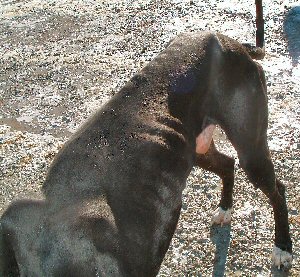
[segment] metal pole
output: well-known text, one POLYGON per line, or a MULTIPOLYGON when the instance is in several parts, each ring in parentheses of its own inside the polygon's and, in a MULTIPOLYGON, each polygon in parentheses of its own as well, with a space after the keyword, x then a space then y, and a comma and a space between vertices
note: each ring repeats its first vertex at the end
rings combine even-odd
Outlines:
POLYGON ((263 11, 262 0, 255 0, 256 10, 256 47, 263 48, 264 46, 264 26, 263 11))

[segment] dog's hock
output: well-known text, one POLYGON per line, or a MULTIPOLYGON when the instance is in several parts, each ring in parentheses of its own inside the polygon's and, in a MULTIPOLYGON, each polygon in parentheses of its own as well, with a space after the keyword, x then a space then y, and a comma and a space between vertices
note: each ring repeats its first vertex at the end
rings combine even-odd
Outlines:
POLYGON ((287 269, 291 268, 292 264, 293 257, 291 256, 293 255, 288 252, 283 250, 276 246, 274 246, 272 255, 272 259, 275 266, 279 269, 284 268, 282 269, 287 269))
POLYGON ((231 213, 232 209, 228 208, 230 209, 225 210, 220 207, 219 207, 213 212, 211 224, 220 224, 222 227, 225 224, 229 224, 231 221, 231 213))
POLYGON ((216 126, 211 124, 212 125, 209 125, 197 136, 196 141, 196 152, 199 154, 204 154, 208 151, 210 144, 212 140, 213 133, 216 126))

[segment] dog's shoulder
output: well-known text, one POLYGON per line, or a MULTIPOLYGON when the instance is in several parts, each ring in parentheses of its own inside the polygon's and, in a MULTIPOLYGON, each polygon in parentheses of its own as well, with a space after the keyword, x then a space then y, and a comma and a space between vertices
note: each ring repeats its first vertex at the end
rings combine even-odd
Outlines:
POLYGON ((1 224, 9 226, 11 224, 16 224, 20 222, 21 221, 26 221, 26 217, 31 217, 29 216, 40 214, 40 211, 44 205, 45 202, 41 200, 23 199, 14 202, 10 204, 1 217, 1 224))

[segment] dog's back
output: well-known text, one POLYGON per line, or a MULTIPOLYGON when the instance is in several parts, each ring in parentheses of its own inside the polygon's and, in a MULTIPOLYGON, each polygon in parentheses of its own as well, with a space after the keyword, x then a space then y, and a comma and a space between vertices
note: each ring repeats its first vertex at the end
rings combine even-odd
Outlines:
MULTIPOLYGON (((172 41, 168 48, 152 61, 139 73, 132 78, 110 101, 82 126, 80 130, 69 140, 57 156, 51 167, 43 187, 46 197, 56 202, 64 203, 74 199, 104 195, 115 184, 120 188, 126 177, 133 174, 138 178, 137 166, 142 163, 145 169, 147 161, 143 158, 147 157, 153 169, 153 160, 164 162, 170 160, 171 149, 175 148, 177 153, 173 153, 175 161, 186 150, 189 154, 194 151, 194 134, 190 134, 189 128, 194 128, 190 118, 191 101, 199 103, 205 96, 207 88, 213 80, 213 72, 218 65, 218 56, 222 55, 217 36, 207 33, 195 34, 184 34, 172 41), (200 89, 202 94, 195 95, 195 91, 200 89), (163 152, 168 152, 164 158, 163 152), (208 60, 214 59, 213 63, 208 60)), ((186 169, 190 168, 192 162, 187 160, 186 169)), ((193 132, 197 132, 203 126, 197 126, 193 132)), ((143 173, 143 178, 147 177, 143 173)))

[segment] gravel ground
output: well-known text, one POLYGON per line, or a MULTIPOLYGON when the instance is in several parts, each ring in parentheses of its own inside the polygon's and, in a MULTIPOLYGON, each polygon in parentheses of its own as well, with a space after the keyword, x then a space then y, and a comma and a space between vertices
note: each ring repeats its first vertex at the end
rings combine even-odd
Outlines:
MULTIPOLYGON (((40 188, 48 167, 58 150, 79 125, 93 112, 104 103, 137 71, 163 49, 169 39, 181 32, 208 29, 224 33, 243 42, 255 42, 255 9, 254 0, 214 0, 210 1, 190 0, 135 1, 117 0, 103 1, 82 0, 78 1, 48 0, 7 1, 1 0, 0 7, 0 154, 1 159, 0 214, 13 199, 24 197, 40 197, 40 188)), ((211 212, 217 207, 220 194, 220 180, 214 175, 196 168, 191 172, 184 194, 182 212, 177 229, 160 271, 159 276, 271 276, 300 276, 300 188, 299 184, 300 134, 300 66, 292 67, 282 29, 284 16, 293 1, 264 0, 266 27, 266 58, 261 62, 266 72, 269 97, 269 144, 278 177, 286 183, 291 232, 294 245, 294 267, 289 273, 282 273, 271 266, 271 257, 274 225, 270 205, 260 191, 255 191, 239 168, 237 160, 234 213, 231 226, 210 228, 211 212)), ((220 130, 217 135, 218 147, 221 151, 236 157, 235 151, 228 143, 220 130)))

